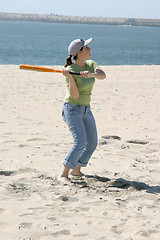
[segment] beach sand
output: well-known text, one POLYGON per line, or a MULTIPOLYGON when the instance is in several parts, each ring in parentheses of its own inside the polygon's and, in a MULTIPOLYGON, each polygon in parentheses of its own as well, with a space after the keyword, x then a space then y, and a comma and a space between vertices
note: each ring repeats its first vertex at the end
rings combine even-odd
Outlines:
MULTIPOLYGON (((52 73, 44 73, 20 70, 18 66, 12 65, 0 65, 0 141, 1 145, 0 152, 0 240, 50 240, 54 239, 67 240, 89 240, 160 240, 160 234, 160 109, 160 66, 102 66, 108 77, 104 80, 96 80, 93 90, 91 107, 97 123, 99 144, 87 167, 83 169, 85 176, 80 178, 72 177, 72 185, 64 185, 56 181, 62 170, 62 160, 72 144, 72 138, 67 127, 61 117, 61 110, 66 89, 64 78, 62 74, 52 73)), ((62 70, 62 65, 56 67, 62 70)))

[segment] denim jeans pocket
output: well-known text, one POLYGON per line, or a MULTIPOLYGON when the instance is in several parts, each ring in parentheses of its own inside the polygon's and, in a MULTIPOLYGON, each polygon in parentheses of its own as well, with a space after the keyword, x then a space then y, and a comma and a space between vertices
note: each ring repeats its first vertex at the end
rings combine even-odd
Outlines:
POLYGON ((80 106, 75 104, 65 104, 65 106, 66 110, 70 112, 77 111, 79 112, 80 110, 80 106))

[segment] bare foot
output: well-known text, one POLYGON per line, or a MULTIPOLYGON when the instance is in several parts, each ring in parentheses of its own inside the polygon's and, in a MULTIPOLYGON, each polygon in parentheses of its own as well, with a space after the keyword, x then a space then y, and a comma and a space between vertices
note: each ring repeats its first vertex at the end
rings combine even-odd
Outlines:
POLYGON ((69 173, 73 176, 77 176, 81 177, 85 175, 80 171, 74 171, 74 170, 69 173))
POLYGON ((62 183, 69 184, 71 184, 70 180, 69 179, 69 178, 61 176, 59 176, 57 180, 62 183))

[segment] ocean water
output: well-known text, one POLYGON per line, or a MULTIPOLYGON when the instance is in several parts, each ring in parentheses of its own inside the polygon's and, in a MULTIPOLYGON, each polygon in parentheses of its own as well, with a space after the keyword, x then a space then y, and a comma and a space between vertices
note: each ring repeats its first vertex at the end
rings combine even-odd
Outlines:
POLYGON ((87 39, 91 37, 94 39, 90 45, 92 57, 99 65, 153 65, 151 64, 160 65, 160 27, 143 27, 121 26, 94 25, 90 24, 78 24, 56 23, 26 22, 0 21, 0 64, 18 64, 49 65, 65 65, 65 59, 68 57, 68 53, 67 49, 70 42, 75 39, 80 38, 87 39))

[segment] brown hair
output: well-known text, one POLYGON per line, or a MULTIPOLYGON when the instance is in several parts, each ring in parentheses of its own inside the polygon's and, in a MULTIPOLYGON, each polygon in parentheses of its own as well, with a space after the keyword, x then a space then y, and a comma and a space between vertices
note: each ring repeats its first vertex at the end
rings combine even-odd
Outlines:
MULTIPOLYGON (((72 64, 73 62, 72 61, 72 55, 71 55, 67 58, 66 59, 66 63, 64 67, 66 67, 72 64)), ((77 55, 73 57, 74 60, 76 60, 78 55, 78 52, 77 55)), ((83 50, 83 46, 80 50, 81 52, 83 50)))
POLYGON ((66 67, 72 64, 73 63, 72 60, 72 56, 71 55, 67 58, 66 59, 66 63, 64 67, 66 67))

